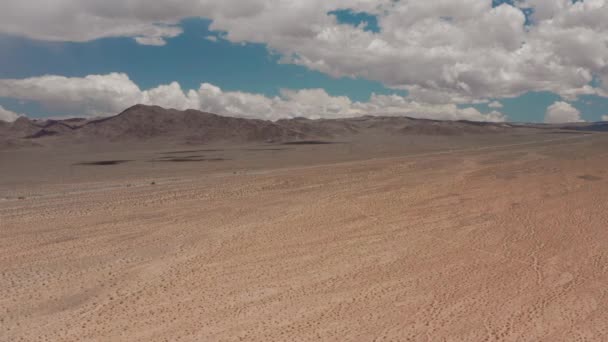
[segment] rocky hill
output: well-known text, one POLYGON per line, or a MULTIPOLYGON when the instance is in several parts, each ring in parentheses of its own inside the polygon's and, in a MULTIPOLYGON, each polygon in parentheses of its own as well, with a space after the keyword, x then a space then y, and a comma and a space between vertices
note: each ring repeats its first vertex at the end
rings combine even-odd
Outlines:
POLYGON ((4 146, 30 146, 50 141, 57 142, 134 142, 154 140, 170 141, 176 143, 201 143, 224 142, 235 143, 258 142, 280 142, 313 139, 348 139, 358 135, 454 135, 499 133, 525 128, 521 125, 514 126, 506 123, 488 123, 464 121, 443 121, 411 118, 400 116, 365 116, 353 118, 312 120, 301 118, 285 119, 274 122, 262 120, 222 116, 195 110, 182 111, 155 106, 135 105, 117 115, 105 118, 96 119, 34 120, 22 117, 12 123, 0 122, 0 139, 4 146))

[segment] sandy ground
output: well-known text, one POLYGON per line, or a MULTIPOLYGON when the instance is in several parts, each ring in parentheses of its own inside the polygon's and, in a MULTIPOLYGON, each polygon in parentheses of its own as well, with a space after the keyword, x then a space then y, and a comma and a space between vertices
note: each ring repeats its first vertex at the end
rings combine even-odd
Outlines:
POLYGON ((426 149, 414 144, 364 150, 345 145, 307 146, 250 152, 244 146, 212 151, 184 152, 169 148, 133 152, 102 150, 91 152, 51 149, 0 153, 0 341, 604 341, 608 340, 608 135, 556 135, 480 138, 476 144, 463 138, 446 139, 426 149), (189 162, 153 161, 176 151, 224 160, 189 162), (133 160, 123 164, 99 166, 75 164, 98 160, 133 160))

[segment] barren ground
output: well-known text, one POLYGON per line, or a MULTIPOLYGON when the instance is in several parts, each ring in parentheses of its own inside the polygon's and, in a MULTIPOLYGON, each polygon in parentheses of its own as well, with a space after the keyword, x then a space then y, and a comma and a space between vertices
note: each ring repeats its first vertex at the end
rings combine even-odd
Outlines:
POLYGON ((9 341, 589 341, 608 341, 608 135, 539 134, 522 136, 460 137, 329 145, 183 146, 96 147, 50 148, 0 152, 0 341, 9 341))

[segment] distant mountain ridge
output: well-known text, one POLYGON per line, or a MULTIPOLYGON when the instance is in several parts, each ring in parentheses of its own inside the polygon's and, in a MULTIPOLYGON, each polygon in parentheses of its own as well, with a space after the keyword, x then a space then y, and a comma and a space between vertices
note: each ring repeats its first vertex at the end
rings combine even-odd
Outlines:
POLYGON ((182 137, 189 140, 201 142, 207 142, 224 140, 233 141, 257 141, 269 139, 277 139, 298 138, 299 134, 269 121, 228 117, 218 115, 195 110, 188 110, 182 111, 154 106, 136 105, 115 116, 91 121, 75 129, 77 134, 102 139, 112 140, 131 139, 143 140, 164 137, 182 137))
MULTIPOLYGON (((499 133, 524 127, 541 129, 540 125, 525 125, 517 124, 462 121, 446 121, 412 118, 400 116, 368 116, 340 119, 329 119, 311 120, 303 118, 283 119, 275 122, 256 119, 230 117, 194 110, 178 110, 140 104, 133 106, 114 116, 98 119, 33 120, 22 117, 12 123, 0 122, 0 137, 4 141, 11 141, 13 145, 19 143, 30 145, 48 139, 63 141, 95 141, 122 142, 156 140, 170 140, 175 142, 196 143, 225 142, 235 143, 281 141, 294 141, 308 139, 340 139, 362 134, 421 135, 451 135, 499 133)), ((605 131, 608 123, 597 123, 602 127, 591 125, 579 125, 568 128, 575 130, 592 130, 605 131)))

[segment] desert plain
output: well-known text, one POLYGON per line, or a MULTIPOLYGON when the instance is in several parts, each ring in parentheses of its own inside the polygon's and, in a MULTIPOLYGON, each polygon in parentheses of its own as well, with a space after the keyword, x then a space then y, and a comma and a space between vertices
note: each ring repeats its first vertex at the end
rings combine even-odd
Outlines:
POLYGON ((132 143, 49 145, 0 150, 0 341, 607 341, 608 337, 608 138, 604 133, 550 130, 524 131, 491 134, 375 136, 289 144, 274 142, 188 144, 132 143))

